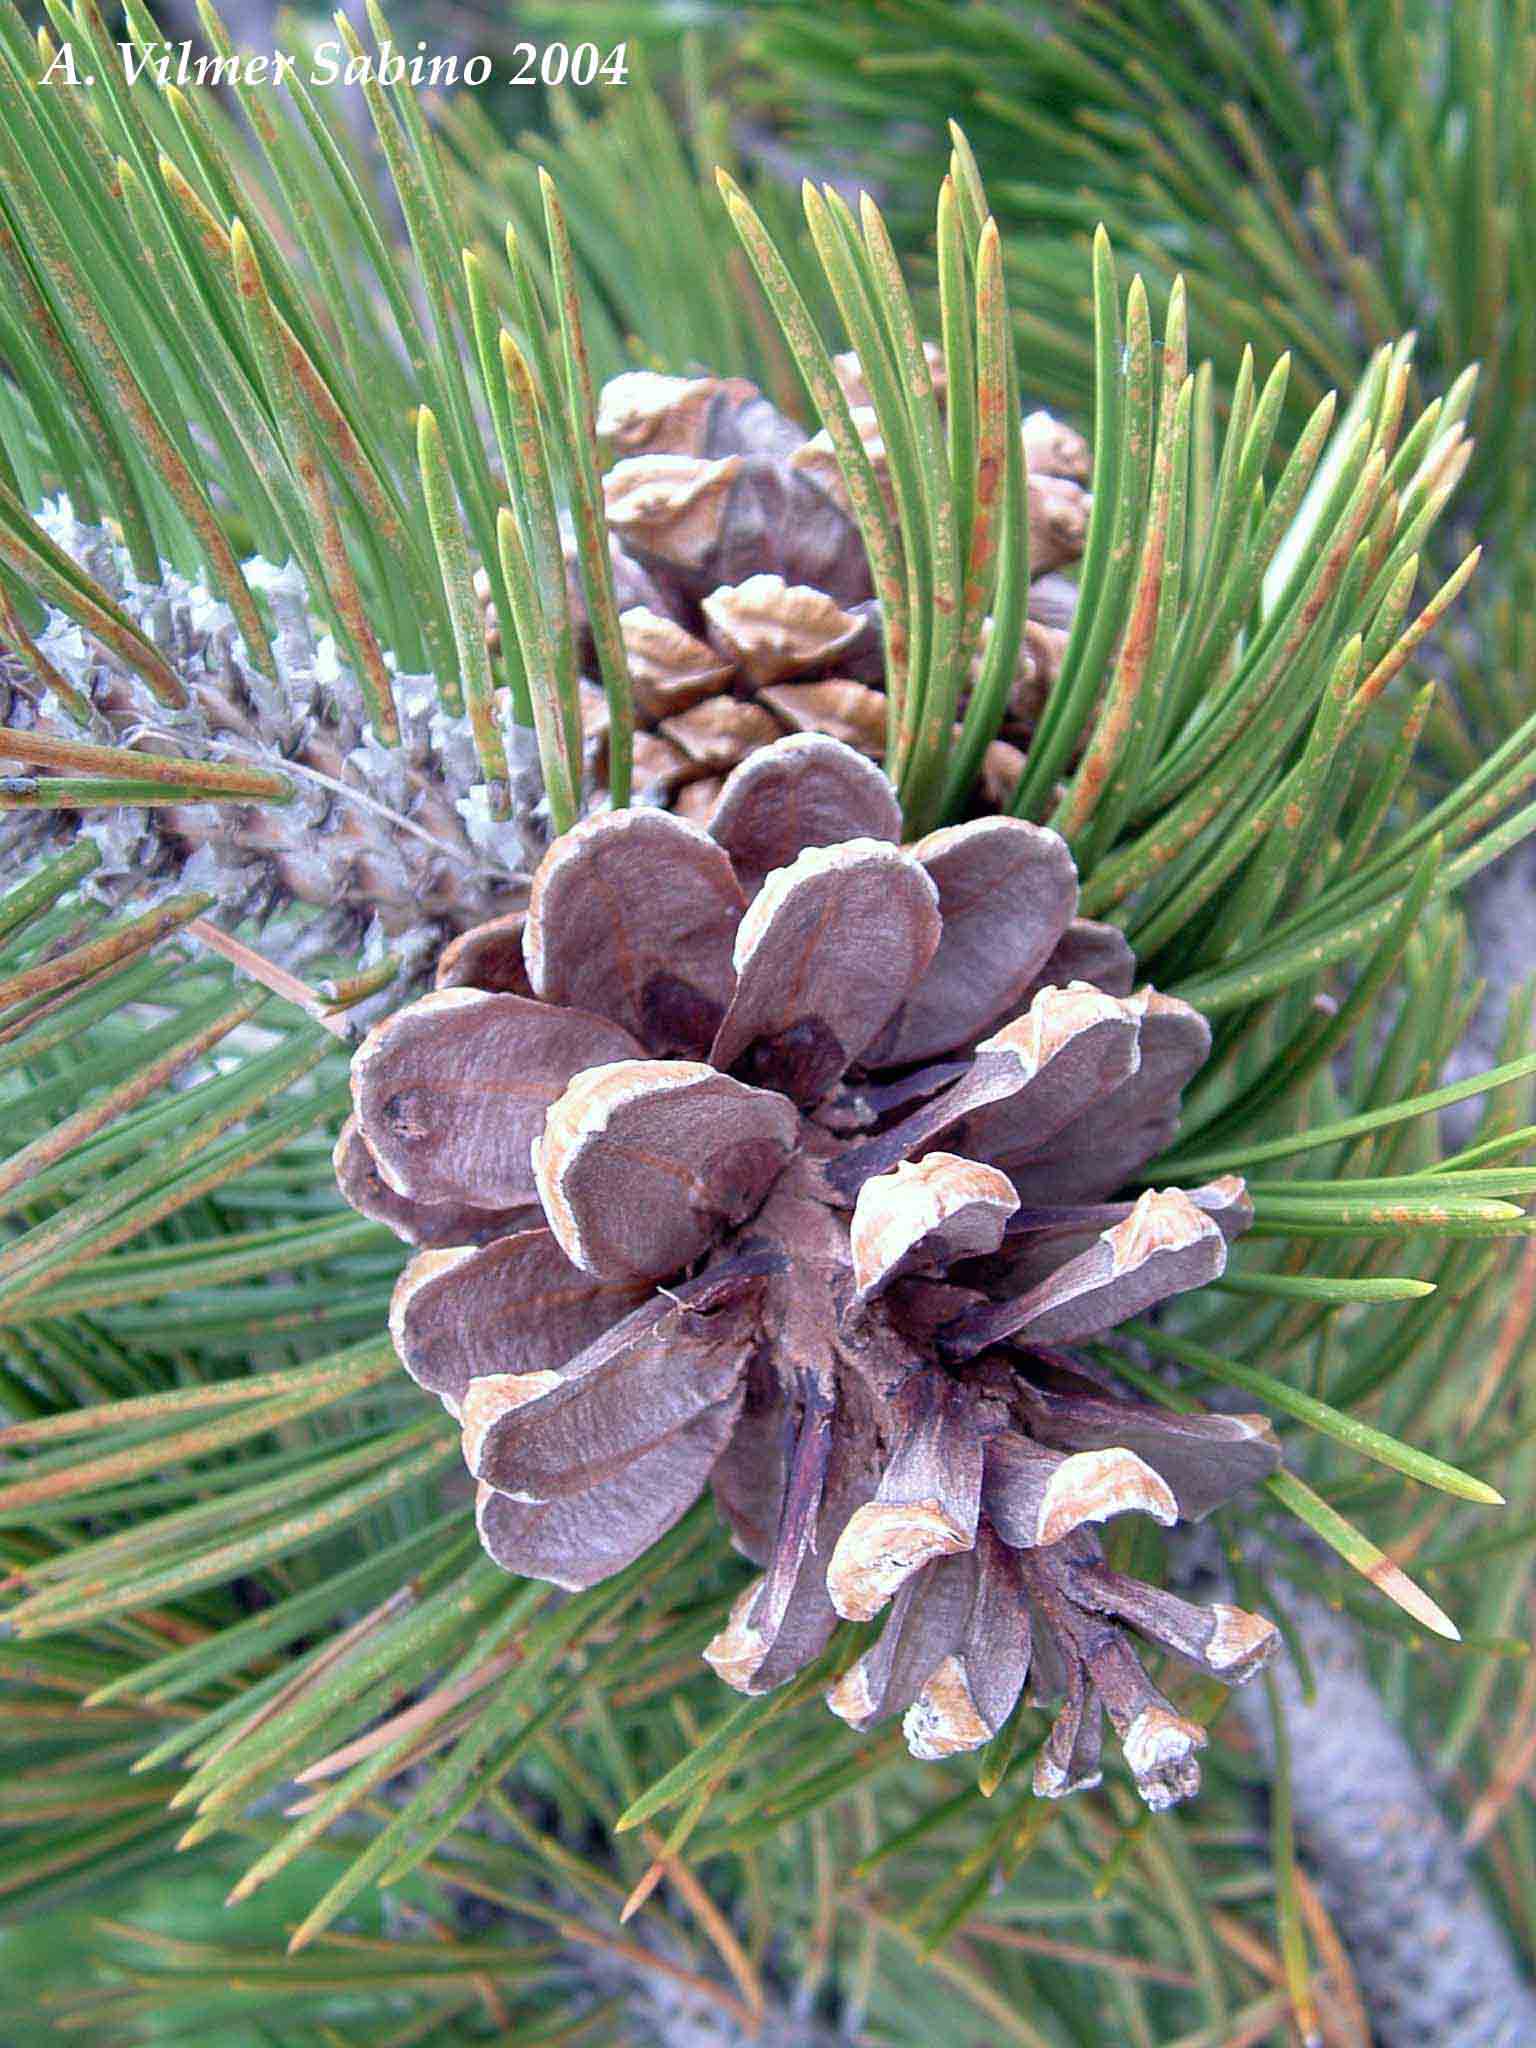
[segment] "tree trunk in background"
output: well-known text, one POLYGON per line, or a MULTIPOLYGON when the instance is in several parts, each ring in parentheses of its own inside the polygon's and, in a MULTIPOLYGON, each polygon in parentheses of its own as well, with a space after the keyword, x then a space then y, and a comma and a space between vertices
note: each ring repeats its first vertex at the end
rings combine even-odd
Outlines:
MULTIPOLYGON (((1380 2048, 1529 2048, 1536 2040, 1536 1997, 1433 1795, 1419 1762, 1384 1708, 1368 1676, 1354 1626, 1318 1600, 1293 1592, 1289 1610, 1313 1667, 1316 1695, 1309 1703, 1288 1655, 1273 1670, 1290 1737, 1298 1846, 1350 1955, 1380 2048)), ((1271 1724, 1262 1686, 1236 1692, 1233 1703, 1272 1762, 1271 1724)))

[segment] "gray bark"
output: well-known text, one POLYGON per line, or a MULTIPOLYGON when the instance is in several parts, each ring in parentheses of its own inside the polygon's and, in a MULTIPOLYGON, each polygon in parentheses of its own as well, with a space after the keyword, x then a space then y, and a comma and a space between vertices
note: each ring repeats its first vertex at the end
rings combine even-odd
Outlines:
MULTIPOLYGON (((1284 1656, 1274 1672, 1292 1749, 1294 1811, 1300 1852, 1338 1928, 1357 1976, 1380 2048, 1527 2048, 1536 2041, 1536 1995, 1436 1801, 1416 1757, 1386 1712, 1365 1669, 1356 1628, 1321 1602, 1293 1591, 1289 1609, 1314 1670, 1315 1697, 1307 1701, 1294 1663, 1284 1656)), ((1268 1758, 1273 1759, 1272 1731, 1264 1688, 1257 1684, 1234 1695, 1235 1705, 1268 1758)))

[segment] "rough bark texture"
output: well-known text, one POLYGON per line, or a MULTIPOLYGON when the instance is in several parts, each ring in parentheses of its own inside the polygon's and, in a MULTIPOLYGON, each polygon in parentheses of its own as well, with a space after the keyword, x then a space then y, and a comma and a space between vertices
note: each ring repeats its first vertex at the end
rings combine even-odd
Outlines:
MULTIPOLYGON (((1380 2048, 1519 2048, 1536 2041, 1536 1997, 1437 1803, 1415 1755, 1384 1708, 1365 1669, 1355 1627, 1318 1601, 1293 1593, 1290 1612, 1314 1668, 1315 1696, 1309 1703, 1289 1656, 1273 1667, 1295 1761, 1293 1797, 1299 1845, 1351 1957, 1380 2048)), ((1258 1687, 1234 1695, 1234 1704, 1268 1757, 1272 1752, 1268 1707, 1258 1687)))

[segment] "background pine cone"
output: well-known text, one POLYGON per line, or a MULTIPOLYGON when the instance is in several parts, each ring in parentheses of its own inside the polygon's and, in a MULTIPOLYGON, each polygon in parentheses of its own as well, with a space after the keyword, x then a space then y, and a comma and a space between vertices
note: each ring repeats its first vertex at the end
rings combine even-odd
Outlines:
MULTIPOLYGON (((718 799, 725 774, 749 753, 788 732, 823 732, 876 759, 884 753, 886 720, 880 618, 868 562, 827 433, 808 436, 746 380, 633 372, 614 377, 602 390, 596 425, 615 460, 603 481, 621 625, 635 690, 635 795, 703 820, 718 799)), ((999 803, 1010 792, 1047 691, 1058 673, 1076 598, 1075 582, 1061 573, 1082 554, 1089 508, 1089 447, 1079 434, 1045 412, 1034 412, 1021 423, 1029 470, 1031 596, 1012 700, 986 766, 989 797, 999 803)), ((885 455, 856 354, 834 363, 880 482, 887 484, 885 455)), ((601 692, 587 684, 583 707, 598 782, 602 782, 607 713, 601 692)), ((567 582, 588 675, 597 672, 573 557, 567 582)), ((944 397, 942 352, 928 345, 937 394, 944 397)), ((500 626, 488 605, 488 631, 499 646, 500 626)))
POLYGON ((1074 1346, 1218 1274, 1251 1212, 1241 1180, 1112 1199, 1174 1133, 1181 1089, 1207 1057, 1209 1028, 1186 1003, 1131 988, 1132 958, 1118 933, 1074 919, 1077 877, 1066 844, 1052 831, 1001 817, 945 828, 902 850, 896 794, 881 771, 835 740, 800 735, 764 747, 728 777, 708 830, 653 808, 598 815, 557 841, 537 870, 517 952, 515 918, 468 936, 446 957, 438 991, 377 1024, 353 1060, 354 1117, 337 1156, 347 1198, 423 1245, 397 1286, 390 1325, 401 1360, 460 1419, 484 1547, 509 1570, 583 1588, 632 1563, 711 1485, 740 1549, 762 1568, 704 1654, 727 1683, 751 1693, 778 1686, 823 1653, 839 1620, 888 1614, 881 1637, 835 1684, 828 1704, 859 1729, 900 1713, 914 1755, 937 1758, 990 1741, 1024 1694, 1056 1710, 1034 1782, 1049 1797, 1098 1781, 1101 1714, 1109 1714, 1140 1792, 1156 1808, 1194 1792, 1205 1734, 1152 1684, 1124 1627, 1227 1683, 1250 1676, 1275 1646, 1270 1624, 1228 1606, 1205 1610, 1109 1568, 1090 1526, 1132 1509, 1165 1524, 1199 1518, 1275 1468, 1279 1453, 1263 1417, 1178 1416, 1127 1398, 1074 1346))

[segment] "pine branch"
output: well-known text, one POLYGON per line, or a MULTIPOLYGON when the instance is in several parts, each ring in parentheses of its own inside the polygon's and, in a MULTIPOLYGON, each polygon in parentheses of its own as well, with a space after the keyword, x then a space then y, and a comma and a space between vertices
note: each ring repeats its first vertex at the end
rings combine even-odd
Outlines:
MULTIPOLYGON (((659 1857, 708 1873, 693 1944, 717 1985, 772 1941, 895 2040, 952 2037, 957 1999, 982 2038, 1038 2044, 1064 2011, 1079 2037, 1175 2038, 1307 2010, 1282 1833, 1275 1927, 1250 1863, 1172 1822, 1132 1823, 1124 1775, 1070 1821, 1027 1787, 1044 1724, 1026 1707, 973 1771, 923 1783, 886 1732, 852 1741, 812 1697, 860 1648, 841 1634, 803 1687, 726 1712, 694 1674, 741 1578, 707 1515, 688 1518, 627 1573, 566 1600, 479 1557, 449 1425, 415 1398, 382 1334, 400 1258, 376 1224, 341 1214, 328 1153, 342 1094, 327 1034, 231 993, 221 965, 166 977, 159 919, 271 917, 261 943, 287 960, 339 955, 332 989, 392 1007, 449 932, 514 900, 530 850, 498 753, 539 760, 562 824, 579 803, 578 620, 588 618, 615 732, 631 710, 597 485, 586 356, 740 371, 818 409, 880 574, 892 753, 912 830, 959 813, 1013 683, 1028 517, 998 227, 958 134, 937 214, 942 348, 931 355, 881 212, 812 193, 807 244, 772 191, 714 190, 648 94, 563 130, 570 218, 526 154, 498 161, 480 191, 453 180, 410 92, 368 94, 392 189, 365 191, 313 103, 243 140, 211 99, 113 94, 130 161, 113 166, 71 107, 36 90, 36 49, 0 9, 0 107, 22 196, 0 242, 63 341, 49 356, 6 326, 0 550, 13 777, 10 858, 40 864, 0 905, 0 1086, 19 1149, 0 1174, 0 1398, 9 1414, 0 1515, 21 1707, 50 1670, 131 1729, 81 1716, 81 1806, 134 1759, 195 1847, 233 1831, 251 1851, 237 1899, 327 1862, 298 1904, 296 1981, 321 1981, 373 1893, 466 1865, 534 1917, 557 1881, 613 1907, 646 1896, 659 1857), (144 499, 113 438, 145 408, 190 423, 144 499), (488 1844, 476 1809, 499 1781, 541 1789, 540 1825, 488 1844), (123 531, 134 574, 96 528, 25 511, 64 486, 123 531), (828 361, 849 340, 868 356, 869 447, 828 361), (1052 1953, 1019 1944, 1048 1904, 1083 1924, 1052 1953), (579 532, 580 601, 562 573, 561 500, 579 532), (981 1957, 963 1932, 985 1902, 995 1935, 981 1957), (1121 1928, 1157 1973, 1118 1967, 1121 1928), (193 586, 219 570, 229 614, 193 586), (487 640, 477 565, 501 632, 487 640)), ((1467 1156, 1443 1156, 1433 1083, 1464 1021, 1455 891, 1529 827, 1536 726, 1519 728, 1426 811, 1407 780, 1428 707, 1399 678, 1473 566, 1469 557, 1413 617, 1420 556, 1463 464, 1465 383, 1410 416, 1408 345, 1382 341, 1337 429, 1324 397, 1278 469, 1288 374, 1239 369, 1224 440, 1216 379, 1189 369, 1186 294, 1145 284, 1121 291, 1107 237, 1093 253, 1094 325, 1074 313, 1070 353, 1098 370, 1095 511, 1059 675, 1031 735, 1015 807, 1070 834, 1089 908, 1123 925, 1148 970, 1200 1000, 1219 1028, 1175 1154, 1251 1173, 1258 1221, 1232 1276, 1152 1332, 1181 1384, 1150 1378, 1149 1399, 1232 1378, 1283 1423, 1289 1471, 1259 1511, 1279 1560, 1248 1604, 1268 1612, 1320 1576, 1282 1507, 1333 1545, 1326 1586, 1423 1671, 1421 1714, 1496 1787, 1512 1618, 1453 1559, 1488 1543, 1492 1491, 1518 1533, 1535 1495, 1515 1328, 1466 1406, 1464 1364, 1508 1239, 1528 1233, 1530 1056, 1509 1032, 1467 1156), (1407 1511, 1426 1561, 1393 1565, 1407 1511)), ((57 1847, 64 1882, 110 1881, 124 1842, 112 1828, 57 1847)), ((1211 1825, 1243 1830, 1239 1753, 1219 1746, 1211 1825)), ((48 1829, 18 1827, 0 1874, 24 1898, 48 1829)), ((130 1826, 158 1854, 171 1827, 148 1804, 130 1826)), ((1135 1536, 1116 1541, 1115 1569, 1159 1570, 1135 1536)), ((1172 1672, 1186 1729, 1214 1707, 1172 1672)), ((454 138, 472 163, 484 133, 461 107, 454 138)))

